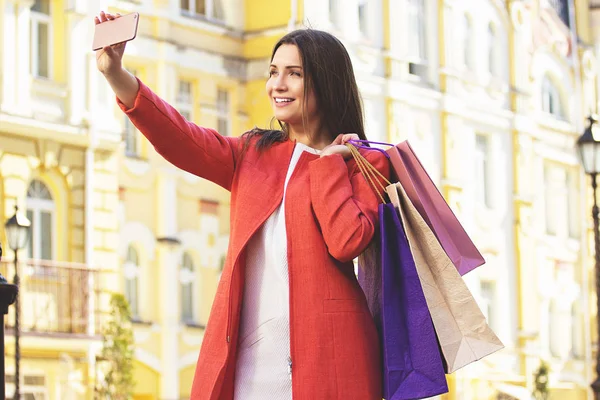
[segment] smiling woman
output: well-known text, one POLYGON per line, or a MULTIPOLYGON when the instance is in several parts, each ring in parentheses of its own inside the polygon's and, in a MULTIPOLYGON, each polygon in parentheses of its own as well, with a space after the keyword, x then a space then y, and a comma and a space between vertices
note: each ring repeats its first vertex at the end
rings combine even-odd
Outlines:
MULTIPOLYGON (((178 167, 218 184, 231 192, 231 234, 227 256, 200 350, 191 395, 191 400, 318 399, 371 400, 381 399, 380 351, 377 333, 363 293, 357 282, 352 261, 367 247, 377 227, 378 198, 360 172, 345 144, 350 139, 365 139, 360 99, 349 55, 340 41, 328 33, 314 30, 297 30, 283 37, 276 45, 272 53, 266 90, 280 129, 254 129, 238 137, 223 135, 213 129, 196 126, 121 67, 125 45, 104 48, 97 53, 97 64, 118 97, 119 106, 162 156, 178 167)), ((387 159, 380 153, 361 150, 369 162, 385 176, 390 175, 387 159)), ((102 13, 95 21, 101 23, 116 17, 102 13)))

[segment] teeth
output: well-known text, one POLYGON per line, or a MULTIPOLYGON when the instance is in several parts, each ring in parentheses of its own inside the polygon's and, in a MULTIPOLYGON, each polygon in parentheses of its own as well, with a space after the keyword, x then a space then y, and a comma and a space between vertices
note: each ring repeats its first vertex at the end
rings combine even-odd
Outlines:
POLYGON ((276 103, 280 103, 289 102, 293 101, 293 99, 281 98, 275 98, 276 103))

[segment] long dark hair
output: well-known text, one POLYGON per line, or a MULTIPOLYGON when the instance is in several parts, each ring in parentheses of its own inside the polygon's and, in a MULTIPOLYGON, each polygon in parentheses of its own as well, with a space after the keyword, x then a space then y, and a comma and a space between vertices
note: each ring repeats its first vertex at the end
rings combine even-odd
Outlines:
MULTIPOLYGON (((358 89, 351 60, 345 47, 335 36, 323 31, 311 29, 300 29, 287 34, 279 40, 272 51, 271 61, 281 45, 288 44, 297 46, 301 57, 304 74, 304 99, 308 99, 308 93, 312 88, 321 118, 321 130, 329 133, 332 142, 340 133, 356 133, 362 139, 366 139, 364 125, 361 100, 358 89)), ((285 123, 278 121, 279 128, 275 128, 272 121, 270 129, 255 128, 244 134, 246 150, 253 137, 260 136, 256 143, 257 150, 262 151, 275 143, 285 141, 288 137, 288 129, 285 123)))

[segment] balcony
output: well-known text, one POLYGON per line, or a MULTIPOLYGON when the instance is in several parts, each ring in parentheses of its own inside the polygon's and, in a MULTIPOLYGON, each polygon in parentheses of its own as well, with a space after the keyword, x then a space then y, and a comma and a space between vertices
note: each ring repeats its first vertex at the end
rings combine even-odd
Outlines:
MULTIPOLYGON (((28 260, 19 263, 20 288, 19 293, 21 306, 20 323, 21 331, 23 335, 27 334, 70 338, 74 337, 96 339, 100 338, 101 327, 106 315, 101 312, 101 306, 106 303, 108 293, 100 290, 100 271, 82 264, 35 260, 28 260)), ((0 266, 0 271, 11 283, 14 276, 14 262, 1 261, 0 266)), ((6 319, 7 333, 14 332, 14 313, 15 307, 10 307, 8 318, 6 319)))

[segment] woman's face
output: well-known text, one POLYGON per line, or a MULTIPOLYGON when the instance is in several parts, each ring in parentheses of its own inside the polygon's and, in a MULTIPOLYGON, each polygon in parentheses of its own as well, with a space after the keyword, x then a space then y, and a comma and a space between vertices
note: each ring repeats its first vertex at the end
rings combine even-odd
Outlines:
POLYGON ((312 88, 308 90, 308 99, 304 95, 304 74, 301 57, 297 46, 289 44, 284 44, 278 48, 271 62, 269 73, 269 78, 266 84, 266 90, 272 106, 275 118, 288 124, 290 128, 302 131, 303 117, 303 113, 306 113, 306 117, 310 125, 316 121, 312 121, 316 115, 316 100, 312 88))

